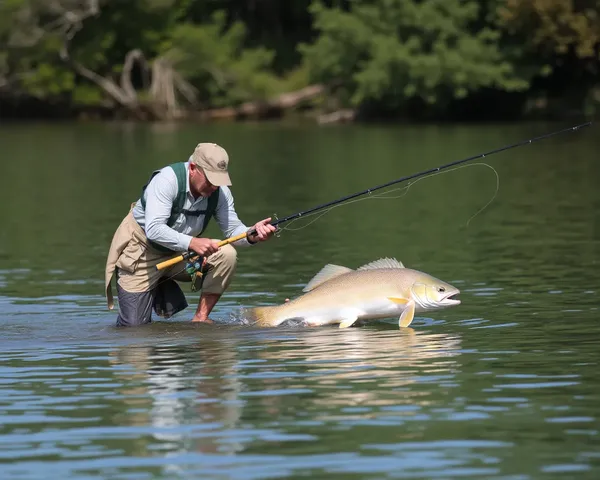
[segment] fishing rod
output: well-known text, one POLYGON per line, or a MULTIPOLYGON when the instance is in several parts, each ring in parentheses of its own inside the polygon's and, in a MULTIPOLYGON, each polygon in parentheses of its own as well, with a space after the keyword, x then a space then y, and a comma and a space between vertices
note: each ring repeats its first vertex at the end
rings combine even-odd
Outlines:
MULTIPOLYGON (((487 152, 452 162, 404 177, 349 195, 343 197, 288 216, 270 223, 272 226, 277 226, 287 222, 332 206, 340 204, 360 196, 365 195, 390 186, 442 171, 449 168, 474 160, 487 157, 495 154, 556 136, 565 133, 574 132, 578 130, 592 125, 592 121, 536 137, 516 143, 498 148, 487 152)), ((201 256, 195 252, 190 251, 156 265, 156 269, 160 270, 191 258, 201 256)), ((256 233, 255 229, 228 239, 219 242, 219 247, 241 240, 256 233)))

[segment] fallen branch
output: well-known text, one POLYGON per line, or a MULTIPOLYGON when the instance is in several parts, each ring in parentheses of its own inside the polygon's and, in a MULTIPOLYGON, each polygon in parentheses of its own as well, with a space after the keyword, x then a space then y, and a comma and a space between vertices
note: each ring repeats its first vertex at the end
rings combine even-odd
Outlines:
POLYGON ((255 118, 262 118, 271 115, 279 114, 285 110, 293 108, 305 101, 312 99, 322 94, 326 90, 323 85, 318 84, 308 86, 296 91, 283 93, 269 100, 246 102, 236 107, 227 107, 207 110, 199 113, 195 116, 202 120, 216 120, 223 119, 232 120, 250 117, 255 118))
POLYGON ((356 114, 355 110, 349 109, 344 109, 326 114, 319 115, 317 120, 319 124, 326 124, 337 123, 352 122, 355 118, 356 114))

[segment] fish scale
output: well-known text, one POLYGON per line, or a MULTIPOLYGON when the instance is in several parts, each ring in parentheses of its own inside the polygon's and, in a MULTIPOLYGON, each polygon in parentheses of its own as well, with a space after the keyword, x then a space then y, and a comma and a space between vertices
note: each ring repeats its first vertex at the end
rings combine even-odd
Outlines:
POLYGON ((257 307, 250 310, 250 315, 258 326, 271 327, 291 319, 300 319, 311 326, 319 326, 331 324, 339 324, 341 328, 349 327, 357 320, 378 319, 399 316, 399 325, 408 326, 414 318, 414 313, 439 309, 459 304, 459 300, 452 297, 460 293, 457 288, 426 273, 404 267, 401 263, 394 259, 384 258, 365 265, 356 270, 334 265, 327 265, 307 284, 306 293, 293 300, 282 305, 269 307, 257 307))

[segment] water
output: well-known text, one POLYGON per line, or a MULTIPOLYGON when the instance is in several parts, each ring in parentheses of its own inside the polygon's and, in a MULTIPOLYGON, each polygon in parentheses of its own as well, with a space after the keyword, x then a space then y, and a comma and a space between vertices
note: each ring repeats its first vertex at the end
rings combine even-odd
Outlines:
MULTIPOLYGON (((215 311, 216 327, 190 325, 192 307, 172 320, 133 330, 114 329, 115 312, 107 312, 103 296, 103 266, 111 235, 153 169, 187 157, 198 141, 219 141, 230 151, 237 211, 248 224, 272 214, 286 215, 411 173, 564 127, 557 124, 331 127, 265 124, 180 126, 42 124, 1 126, 0 210, 0 477, 13 479, 280 478, 492 478, 496 479, 597 478, 600 472, 599 273, 600 245, 597 153, 600 141, 596 127, 487 158, 498 173, 500 189, 491 205, 471 219, 495 194, 497 176, 486 166, 473 166, 418 182, 403 197, 392 200, 372 199, 340 207, 303 229, 283 232, 280 239, 240 252, 238 275, 215 311), (261 330, 227 323, 242 307, 275 304, 295 295, 326 262, 355 267, 387 255, 456 285, 462 290, 462 306, 416 317, 410 329, 399 331, 393 319, 347 330, 295 328, 261 330)), ((290 225, 295 229, 308 224, 308 218, 290 225)), ((198 297, 188 291, 191 306, 198 297)))

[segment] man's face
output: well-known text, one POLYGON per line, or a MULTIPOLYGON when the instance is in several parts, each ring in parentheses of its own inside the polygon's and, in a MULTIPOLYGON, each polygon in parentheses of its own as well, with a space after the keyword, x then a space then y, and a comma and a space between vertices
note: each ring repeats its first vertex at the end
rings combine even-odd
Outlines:
POLYGON ((191 162, 190 167, 190 186, 193 193, 200 196, 204 197, 208 197, 219 188, 210 183, 202 169, 191 162))

